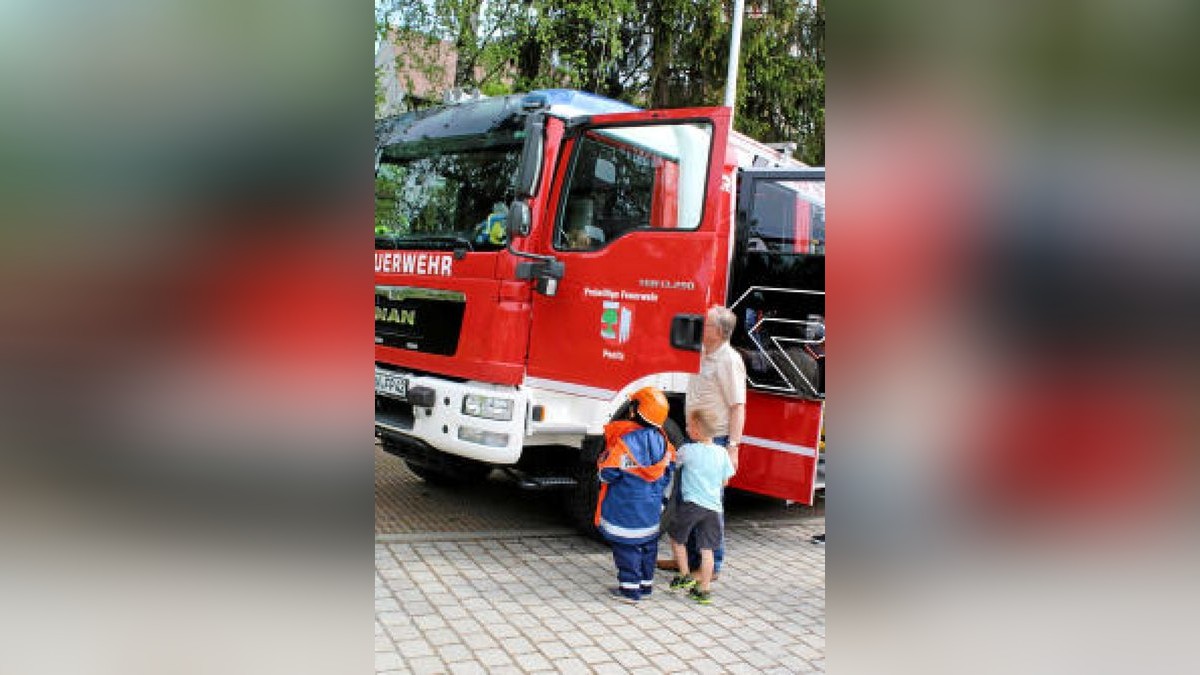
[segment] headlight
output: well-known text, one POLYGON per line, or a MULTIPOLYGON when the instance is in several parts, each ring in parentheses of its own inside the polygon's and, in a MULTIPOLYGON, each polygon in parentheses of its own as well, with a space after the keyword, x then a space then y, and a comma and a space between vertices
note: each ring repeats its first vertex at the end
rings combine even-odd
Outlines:
POLYGON ((482 445, 494 447, 507 447, 509 439, 509 434, 505 433, 501 433, 477 429, 473 427, 461 426, 458 431, 458 438, 461 440, 482 445))
POLYGON ((469 416, 502 421, 508 421, 512 419, 513 405, 513 400, 508 398, 498 398, 475 394, 464 395, 462 406, 462 413, 469 416))

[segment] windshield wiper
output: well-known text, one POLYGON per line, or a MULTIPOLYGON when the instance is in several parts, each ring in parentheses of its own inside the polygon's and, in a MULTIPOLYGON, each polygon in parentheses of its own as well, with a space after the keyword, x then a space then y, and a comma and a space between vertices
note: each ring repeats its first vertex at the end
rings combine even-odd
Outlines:
POLYGON ((459 235, 410 235, 402 237, 395 235, 376 235, 377 246, 380 241, 390 243, 392 248, 397 248, 413 246, 435 245, 439 248, 446 248, 455 249, 464 248, 468 251, 474 251, 474 247, 468 239, 459 235))

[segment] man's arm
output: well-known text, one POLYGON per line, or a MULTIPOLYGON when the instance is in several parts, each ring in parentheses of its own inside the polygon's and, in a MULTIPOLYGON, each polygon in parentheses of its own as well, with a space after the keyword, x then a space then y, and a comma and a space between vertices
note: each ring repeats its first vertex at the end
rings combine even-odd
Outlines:
POLYGON ((728 445, 727 449, 729 454, 730 460, 735 471, 738 469, 738 453, 744 427, 745 417, 745 404, 738 404, 730 406, 729 413, 728 445))

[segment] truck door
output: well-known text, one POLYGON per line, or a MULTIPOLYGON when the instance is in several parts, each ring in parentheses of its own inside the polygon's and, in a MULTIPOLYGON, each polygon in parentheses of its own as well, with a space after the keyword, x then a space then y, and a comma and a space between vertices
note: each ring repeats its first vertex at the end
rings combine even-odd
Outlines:
POLYGON ((730 343, 741 352, 746 365, 748 385, 747 416, 739 458, 739 470, 730 485, 811 504, 816 483, 825 389, 825 225, 824 168, 804 169, 745 169, 741 174, 737 211, 737 225, 728 304, 740 320, 730 343))
POLYGON ((645 375, 668 372, 694 372, 698 366, 698 331, 696 345, 672 344, 672 325, 688 326, 687 315, 701 316, 710 301, 719 301, 726 276, 731 176, 722 176, 729 123, 729 109, 711 108, 596 115, 585 123, 569 126, 557 166, 542 244, 566 265, 556 296, 535 294, 528 365, 529 383, 601 399, 610 398, 629 383, 645 375), (722 287, 712 293, 714 282, 722 287))

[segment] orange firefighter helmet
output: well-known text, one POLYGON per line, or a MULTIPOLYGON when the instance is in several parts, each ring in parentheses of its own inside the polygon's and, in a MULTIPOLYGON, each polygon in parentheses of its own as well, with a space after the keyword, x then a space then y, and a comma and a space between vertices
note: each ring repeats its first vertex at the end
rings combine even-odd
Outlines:
POLYGON ((635 391, 630 395, 630 399, 636 406, 636 412, 646 421, 660 428, 667 418, 669 410, 669 404, 663 392, 657 388, 648 386, 635 391))

